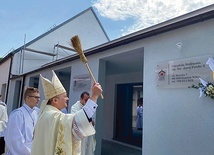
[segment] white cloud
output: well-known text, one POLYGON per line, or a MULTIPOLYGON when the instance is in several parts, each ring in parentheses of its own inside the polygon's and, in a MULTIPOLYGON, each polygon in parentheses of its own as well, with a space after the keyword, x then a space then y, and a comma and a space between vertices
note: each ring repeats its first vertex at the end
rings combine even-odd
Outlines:
POLYGON ((118 1, 112 0, 94 0, 93 5, 98 11, 101 16, 117 21, 120 20, 125 20, 129 18, 130 18, 134 19, 134 23, 129 27, 125 28, 125 27, 120 31, 124 34, 121 35, 125 35, 139 30, 150 26, 170 19, 203 7, 214 3, 213 0, 116 0, 118 1))

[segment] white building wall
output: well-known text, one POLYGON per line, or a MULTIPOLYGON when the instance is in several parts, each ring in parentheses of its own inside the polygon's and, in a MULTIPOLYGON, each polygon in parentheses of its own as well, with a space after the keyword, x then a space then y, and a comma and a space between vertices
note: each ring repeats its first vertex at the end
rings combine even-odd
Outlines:
MULTIPOLYGON (((82 76, 86 75, 90 76, 90 75, 87 69, 85 64, 79 59, 76 60, 71 62, 72 63, 71 80, 70 94, 69 105, 69 111, 70 113, 70 108, 76 101, 80 99, 80 95, 83 91, 82 90, 78 91, 74 90, 73 87, 73 79, 77 76, 82 76)), ((98 75, 99 65, 99 61, 100 57, 98 55, 94 55, 92 56, 87 56, 88 64, 94 77, 97 82, 99 82, 98 75)), ((92 90, 88 89, 84 91, 88 91, 90 94, 90 91, 92 90)), ((91 77, 91 84, 93 84, 93 80, 91 77)))
POLYGON ((0 74, 1 72, 0 81, 1 86, 0 84, 0 89, 1 91, 0 92, 2 96, 3 101, 5 101, 6 94, 4 93, 6 93, 6 89, 4 88, 5 84, 7 87, 8 81, 8 79, 10 67, 11 60, 10 58, 5 61, 5 62, 0 65, 0 74))
MULTIPOLYGON (((204 21, 204 22, 175 30, 131 43, 115 48, 93 56, 92 60, 96 59, 100 59, 116 54, 133 50, 139 48, 144 48, 144 59, 143 76, 144 116, 144 124, 143 137, 142 155, 188 155, 192 154, 197 155, 209 155, 213 154, 214 150, 212 146, 212 142, 214 138, 214 132, 213 134, 214 125, 212 120, 214 116, 213 110, 214 112, 213 100, 207 97, 199 98, 199 91, 197 90, 186 88, 158 88, 155 81, 156 77, 156 65, 162 62, 206 55, 214 55, 213 51, 214 47, 213 41, 214 39, 214 30, 213 28, 214 20, 204 21), (180 42, 184 45, 179 50, 176 45, 176 44, 180 42)), ((126 76, 122 75, 106 76, 104 92, 104 113, 108 115, 103 123, 102 138, 109 140, 111 140, 113 133, 113 124, 114 98, 114 92, 112 91, 114 84, 125 79, 126 76)), ((93 68, 99 62, 88 61, 92 63, 93 68)), ((130 74, 129 76, 134 80, 138 81, 140 79, 134 79, 134 75, 130 74)), ((101 115, 97 116, 102 118, 101 115)))
MULTIPOLYGON (((80 99, 80 94, 84 91, 75 91, 74 89, 74 85, 73 81, 76 76, 78 76, 87 75, 88 73, 88 72, 84 64, 78 59, 78 60, 73 61, 72 64, 71 78, 70 89, 69 105, 68 110, 70 113, 71 106, 75 103, 80 99)), ((84 90, 87 91, 90 93, 90 90, 84 90)))
POLYGON ((213 100, 207 97, 199 98, 199 91, 186 88, 170 88, 166 89, 157 87, 155 80, 155 69, 157 64, 161 62, 186 58, 207 55, 214 55, 214 46, 213 42, 214 38, 214 28, 213 30, 214 19, 204 22, 175 30, 159 35, 154 36, 143 41, 140 43, 145 47, 144 64, 144 114, 143 145, 143 155, 212 155, 214 151, 213 145, 214 135, 214 126, 213 121, 214 115, 213 110, 214 112, 213 100), (183 45, 181 51, 174 45, 181 41, 183 45))

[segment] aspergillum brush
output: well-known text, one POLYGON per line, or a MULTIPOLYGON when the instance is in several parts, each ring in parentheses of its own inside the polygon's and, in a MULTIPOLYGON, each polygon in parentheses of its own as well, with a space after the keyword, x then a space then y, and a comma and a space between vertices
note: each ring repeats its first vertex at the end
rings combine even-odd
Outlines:
MULTIPOLYGON (((77 34, 76 36, 72 37, 71 40, 71 44, 72 46, 79 55, 82 62, 85 64, 88 71, 90 75, 94 82, 95 84, 96 82, 96 81, 90 68, 88 64, 88 62, 87 58, 86 58, 84 53, 83 52, 80 40, 77 34)), ((104 98, 104 97, 102 94, 100 95, 103 100, 104 98)))

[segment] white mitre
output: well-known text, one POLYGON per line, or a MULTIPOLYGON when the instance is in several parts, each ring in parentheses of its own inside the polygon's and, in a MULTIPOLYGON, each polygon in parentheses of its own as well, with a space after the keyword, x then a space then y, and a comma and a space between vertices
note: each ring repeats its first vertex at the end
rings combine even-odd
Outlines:
POLYGON ((58 78, 54 71, 52 70, 53 75, 52 80, 53 81, 51 81, 46 78, 44 78, 40 73, 40 77, 42 84, 45 98, 46 99, 42 101, 41 105, 40 110, 43 111, 43 109, 47 103, 49 99, 50 99, 58 95, 65 93, 66 91, 65 89, 58 78))
POLYGON ((45 78, 40 74, 40 78, 42 83, 44 93, 45 99, 50 99, 56 96, 66 92, 66 91, 61 83, 58 78, 54 71, 52 70, 53 75, 52 80, 52 82, 49 80, 45 78))

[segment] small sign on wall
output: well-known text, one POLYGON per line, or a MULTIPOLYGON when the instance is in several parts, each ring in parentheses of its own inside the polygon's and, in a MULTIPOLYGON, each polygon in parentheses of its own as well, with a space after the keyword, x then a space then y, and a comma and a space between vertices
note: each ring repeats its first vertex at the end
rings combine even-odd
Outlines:
POLYGON ((202 56, 200 57, 195 57, 184 59, 176 60, 158 64, 156 68, 156 82, 158 87, 174 88, 187 87, 192 85, 193 84, 197 85, 199 81, 199 77, 207 81, 212 81, 212 71, 208 65, 206 63, 211 56, 202 56))
POLYGON ((73 79, 73 90, 76 91, 86 91, 90 90, 91 86, 91 79, 90 75, 82 75, 78 76, 75 76, 73 79))

